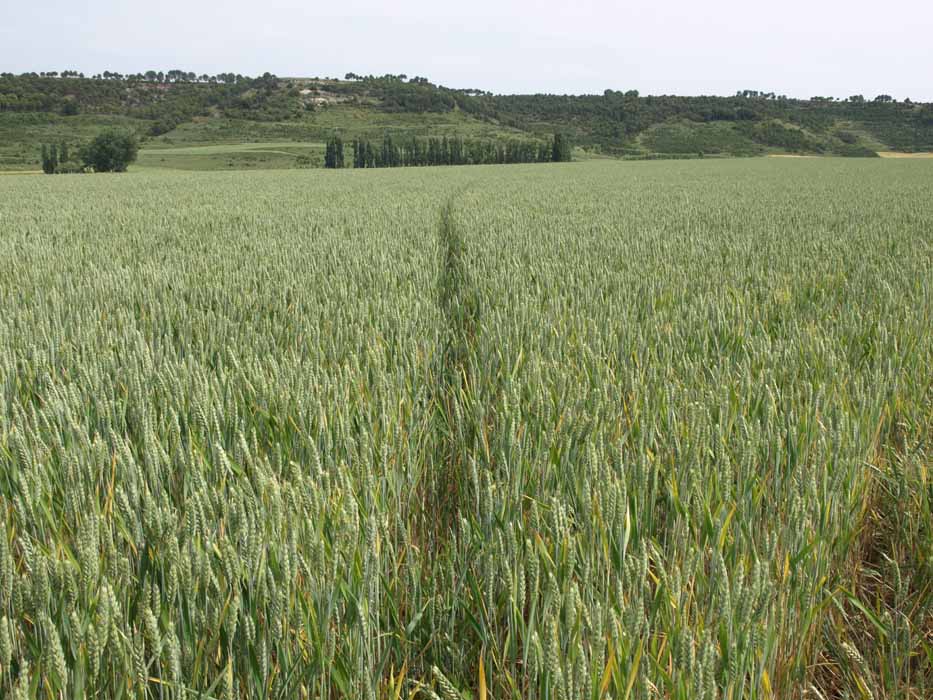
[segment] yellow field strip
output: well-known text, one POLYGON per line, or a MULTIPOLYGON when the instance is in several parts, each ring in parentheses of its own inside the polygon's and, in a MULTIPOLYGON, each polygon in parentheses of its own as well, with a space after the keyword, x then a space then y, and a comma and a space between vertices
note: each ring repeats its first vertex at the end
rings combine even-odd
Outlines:
POLYGON ((927 152, 909 153, 899 152, 879 151, 878 155, 884 158, 916 159, 929 159, 933 158, 933 152, 927 152))

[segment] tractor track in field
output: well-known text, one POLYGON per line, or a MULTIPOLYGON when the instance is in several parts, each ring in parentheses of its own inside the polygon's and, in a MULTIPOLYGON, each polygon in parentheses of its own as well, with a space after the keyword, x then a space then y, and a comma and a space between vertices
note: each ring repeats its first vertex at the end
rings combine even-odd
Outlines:
POLYGON ((454 195, 447 200, 441 210, 438 228, 440 259, 438 278, 438 299, 444 320, 444 330, 441 338, 442 346, 435 381, 438 422, 438 458, 429 506, 433 509, 437 529, 448 531, 456 526, 475 431, 468 417, 470 397, 474 395, 478 379, 475 352, 480 323, 480 298, 470 276, 467 245, 453 218, 454 195))

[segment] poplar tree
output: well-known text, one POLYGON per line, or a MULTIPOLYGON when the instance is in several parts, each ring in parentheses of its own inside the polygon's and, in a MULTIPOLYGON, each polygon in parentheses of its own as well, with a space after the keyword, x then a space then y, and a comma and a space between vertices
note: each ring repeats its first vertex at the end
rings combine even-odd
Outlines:
POLYGON ((552 160, 555 162, 569 162, 571 159, 571 146, 567 136, 558 132, 554 134, 552 153, 552 160))
POLYGON ((344 151, 342 139, 339 135, 336 135, 333 140, 334 148, 334 168, 344 168, 344 151))
POLYGON ((42 162, 42 169, 45 174, 52 174, 54 170, 51 166, 51 160, 49 156, 49 150, 47 144, 42 144, 41 160, 42 162))

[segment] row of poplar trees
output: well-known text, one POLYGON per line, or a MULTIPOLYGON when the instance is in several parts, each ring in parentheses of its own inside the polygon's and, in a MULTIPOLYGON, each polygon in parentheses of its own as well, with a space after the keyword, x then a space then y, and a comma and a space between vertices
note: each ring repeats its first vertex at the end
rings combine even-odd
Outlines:
MULTIPOLYGON (((423 139, 412 137, 406 140, 394 139, 386 132, 380 145, 364 139, 357 139, 352 142, 353 168, 407 167, 420 166, 564 162, 571 161, 571 148, 569 140, 563 134, 556 134, 550 143, 543 141, 496 141, 444 137, 423 139)), ((326 143, 325 168, 346 168, 343 140, 338 136, 334 136, 326 143)))
POLYGON ((59 146, 42 144, 41 157, 42 169, 45 174, 53 174, 58 171, 60 164, 68 163, 70 159, 69 147, 65 142, 59 146))

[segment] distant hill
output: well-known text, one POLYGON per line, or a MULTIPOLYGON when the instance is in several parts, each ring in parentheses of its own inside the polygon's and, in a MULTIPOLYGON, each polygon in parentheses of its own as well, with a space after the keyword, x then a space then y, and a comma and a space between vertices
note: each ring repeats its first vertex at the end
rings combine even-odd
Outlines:
MULTIPOLYGON (((610 156, 627 158, 745 156, 775 153, 872 156, 879 151, 933 151, 933 105, 894 101, 891 97, 797 100, 748 90, 731 97, 640 96, 636 91, 606 91, 600 95, 497 95, 478 89, 449 89, 419 77, 348 75, 348 79, 283 78, 268 74, 252 78, 230 73, 211 76, 177 70, 131 75, 107 72, 89 78, 68 70, 61 74, 0 74, 0 169, 28 169, 37 166, 41 143, 81 143, 108 126, 134 130, 144 141, 144 154, 171 148, 243 143, 303 142, 312 149, 338 130, 346 142, 356 137, 379 138, 386 132, 420 136, 460 135, 465 137, 499 139, 546 138, 558 131, 568 134, 581 156, 610 156)), ((283 167, 294 162, 283 157, 283 167)))

